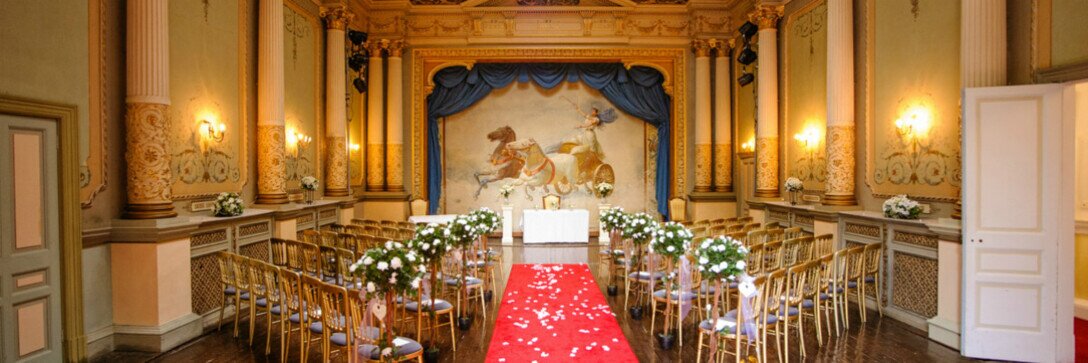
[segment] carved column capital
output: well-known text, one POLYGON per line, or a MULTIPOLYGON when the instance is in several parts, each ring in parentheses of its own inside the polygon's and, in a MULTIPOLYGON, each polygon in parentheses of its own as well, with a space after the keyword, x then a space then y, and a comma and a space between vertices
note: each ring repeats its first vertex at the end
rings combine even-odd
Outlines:
MULTIPOLYGON (((401 57, 404 49, 405 45, 403 40, 393 40, 388 42, 386 48, 390 57, 401 57)), ((386 40, 383 39, 383 41, 388 41, 386 40)))
POLYGON ((326 21, 326 29, 332 29, 345 30, 347 26, 354 18, 354 14, 345 8, 341 7, 337 7, 333 8, 322 8, 320 14, 326 21))
POLYGON ((383 50, 389 49, 391 41, 388 39, 375 39, 377 40, 368 41, 365 45, 370 54, 372 58, 381 56, 383 50))
POLYGON ((784 10, 784 6, 780 5, 761 5, 756 8, 756 10, 749 14, 749 18, 752 22, 756 23, 759 29, 772 29, 776 28, 778 20, 782 17, 784 10))
POLYGON ((697 39, 692 41, 692 47, 697 57, 708 57, 711 49, 711 44, 712 40, 697 39))

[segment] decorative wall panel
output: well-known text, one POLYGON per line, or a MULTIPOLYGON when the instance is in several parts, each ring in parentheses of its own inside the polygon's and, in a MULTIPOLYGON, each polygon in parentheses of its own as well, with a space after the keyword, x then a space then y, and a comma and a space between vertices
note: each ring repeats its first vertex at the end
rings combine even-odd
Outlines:
POLYGON ((926 318, 936 317, 937 309, 937 295, 938 267, 937 260, 921 257, 907 253, 895 252, 892 261, 894 261, 891 304, 926 318))
POLYGON ((797 177, 803 181, 807 192, 824 190, 827 176, 825 138, 827 107, 827 3, 821 0, 812 2, 797 12, 788 16, 783 27, 784 34, 784 91, 782 120, 783 166, 788 176, 797 177), (810 135, 813 139, 803 142, 794 138, 797 134, 810 135))
POLYGON ((324 118, 322 94, 323 83, 322 38, 323 31, 319 18, 287 2, 284 9, 284 66, 285 70, 284 81, 285 88, 284 101, 285 122, 287 135, 287 189, 292 192, 300 192, 300 180, 306 176, 314 176, 321 179, 322 168, 318 167, 320 159, 319 145, 324 139, 324 118), (297 140, 291 133, 296 133, 310 137, 311 142, 290 144, 290 140, 297 140))
POLYGON ((264 241, 260 242, 254 243, 238 247, 238 254, 255 259, 268 262, 269 261, 270 249, 268 241, 264 241))
POLYGON ((201 256, 192 258, 191 265, 192 296, 193 298, 192 307, 194 312, 198 314, 202 314, 221 307, 223 295, 222 286, 219 280, 220 270, 215 254, 208 254, 201 256))
POLYGON ((239 191, 246 182, 248 119, 247 83, 250 59, 250 44, 255 37, 249 27, 253 4, 251 0, 223 0, 210 2, 197 0, 172 0, 170 4, 170 85, 171 105, 169 109, 168 150, 171 156, 171 169, 173 176, 172 192, 175 200, 208 195, 224 191, 239 191), (225 134, 221 141, 204 138, 201 132, 201 125, 204 120, 225 125, 225 134))

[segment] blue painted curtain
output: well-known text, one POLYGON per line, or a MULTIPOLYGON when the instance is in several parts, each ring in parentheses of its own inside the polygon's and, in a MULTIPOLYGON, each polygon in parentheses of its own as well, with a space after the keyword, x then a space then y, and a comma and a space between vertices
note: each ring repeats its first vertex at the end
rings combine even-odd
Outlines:
POLYGON ((464 67, 452 67, 441 70, 434 76, 435 90, 427 97, 427 136, 429 212, 433 214, 437 211, 441 194, 442 182, 441 148, 439 136, 439 119, 462 111, 484 98, 494 89, 500 89, 514 82, 533 82, 547 89, 552 88, 564 82, 582 82, 599 91, 613 104, 623 111, 656 127, 658 131, 656 185, 657 210, 663 215, 668 216, 668 202, 671 171, 670 156, 670 122, 671 100, 662 87, 663 75, 653 68, 636 66, 629 69, 618 63, 483 63, 475 65, 471 70, 464 67))

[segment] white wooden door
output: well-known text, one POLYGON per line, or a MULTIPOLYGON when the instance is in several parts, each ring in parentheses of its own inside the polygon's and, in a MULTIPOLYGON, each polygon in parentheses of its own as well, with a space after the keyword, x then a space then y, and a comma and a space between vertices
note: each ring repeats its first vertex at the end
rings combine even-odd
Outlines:
POLYGON ((964 89, 963 103, 963 283, 961 353, 968 357, 1020 361, 1073 361, 1072 319, 1073 153, 1071 102, 1066 102, 1064 84, 964 89))

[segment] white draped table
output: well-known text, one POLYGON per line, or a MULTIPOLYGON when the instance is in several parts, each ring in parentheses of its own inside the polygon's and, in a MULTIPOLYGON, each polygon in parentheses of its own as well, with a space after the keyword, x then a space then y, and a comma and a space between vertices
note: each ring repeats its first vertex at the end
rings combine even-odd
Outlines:
POLYGON ((423 224, 432 223, 443 224, 451 222, 457 215, 449 214, 444 215, 426 215, 410 216, 408 219, 409 222, 416 224, 423 224))
POLYGON ((525 244, 536 243, 588 243, 589 237, 589 211, 582 209, 556 210, 536 210, 531 209, 523 211, 522 223, 523 227, 523 240, 525 244))

